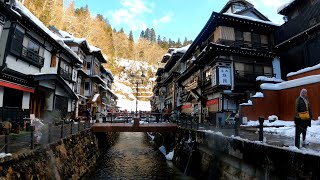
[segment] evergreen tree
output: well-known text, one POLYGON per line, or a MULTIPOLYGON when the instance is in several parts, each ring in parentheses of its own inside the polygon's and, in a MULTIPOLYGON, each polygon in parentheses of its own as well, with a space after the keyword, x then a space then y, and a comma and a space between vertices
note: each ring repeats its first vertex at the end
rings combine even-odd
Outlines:
POLYGON ((181 47, 182 45, 179 37, 178 40, 176 44, 176 47, 181 47))
POLYGON ((134 56, 133 48, 134 46, 134 42, 132 30, 131 30, 129 34, 129 39, 128 37, 129 42, 128 46, 129 52, 128 51, 129 55, 129 57, 131 60, 134 56))
POLYGON ((152 27, 151 29, 150 32, 150 41, 152 42, 156 42, 156 36, 155 31, 152 27))
POLYGON ((183 47, 184 46, 188 45, 188 41, 186 36, 183 43, 183 47))
POLYGON ((113 33, 117 33, 117 31, 114 27, 113 29, 113 33))
POLYGON ((160 45, 162 41, 161 40, 160 34, 159 36, 158 34, 157 43, 159 45, 160 45))
POLYGON ((148 40, 150 40, 150 29, 148 27, 145 31, 145 35, 144 38, 148 40))
POLYGON ((124 31, 122 27, 119 32, 122 33, 124 33, 124 31))
POLYGON ((140 34, 140 38, 145 38, 145 32, 142 30, 140 34))

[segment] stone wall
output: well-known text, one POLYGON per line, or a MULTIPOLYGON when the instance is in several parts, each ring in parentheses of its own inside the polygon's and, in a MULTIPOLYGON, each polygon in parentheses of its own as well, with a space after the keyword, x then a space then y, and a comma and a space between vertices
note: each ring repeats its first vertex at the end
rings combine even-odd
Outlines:
MULTIPOLYGON (((73 135, 51 144, 45 147, 40 147, 33 150, 28 150, 14 154, 11 159, 0 163, 0 178, 11 179, 78 179, 86 173, 95 165, 100 153, 97 138, 90 130, 86 130, 73 135)), ((114 132, 106 135, 106 145, 113 143, 117 136, 114 132)))
POLYGON ((237 138, 223 136, 219 133, 213 133, 198 131, 179 129, 174 139, 175 141, 175 155, 173 159, 174 164, 183 172, 198 179, 256 179, 314 179, 320 179, 320 173, 318 170, 320 167, 320 157, 315 155, 292 151, 288 148, 281 148, 271 146, 257 142, 253 142, 237 138))

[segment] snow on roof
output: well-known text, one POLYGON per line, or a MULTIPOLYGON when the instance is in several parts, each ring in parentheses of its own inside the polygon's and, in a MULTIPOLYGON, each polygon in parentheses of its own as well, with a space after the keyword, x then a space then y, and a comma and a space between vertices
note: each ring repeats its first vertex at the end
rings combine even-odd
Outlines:
POLYGON ((317 64, 317 65, 310 67, 305 68, 295 72, 291 72, 287 74, 287 77, 289 77, 300 74, 314 70, 319 69, 320 69, 320 64, 317 64))
POLYGON ((249 101, 247 103, 243 103, 239 105, 253 105, 251 100, 247 100, 249 101))
POLYGON ((282 5, 277 9, 277 13, 279 13, 284 9, 291 5, 295 0, 290 0, 290 1, 282 5))
POLYGON ((319 83, 320 81, 320 75, 311 75, 313 76, 309 76, 284 82, 276 84, 265 83, 260 85, 260 88, 266 90, 281 90, 290 88, 295 87, 311 84, 315 83, 319 83))
POLYGON ((99 52, 100 51, 101 53, 101 49, 91 45, 89 45, 89 49, 91 53, 95 52, 99 52))
POLYGON ((278 24, 274 23, 270 21, 266 21, 254 18, 247 16, 237 14, 229 13, 222 13, 225 15, 231 16, 239 18, 248 20, 262 23, 276 26, 281 26, 278 24))
POLYGON ((272 78, 264 76, 258 76, 256 79, 256 81, 261 81, 276 82, 284 82, 284 80, 273 77, 272 78))
POLYGON ((259 92, 255 92, 257 93, 253 96, 251 97, 259 98, 263 98, 264 97, 263 93, 259 92))
POLYGON ((165 56, 167 56, 171 57, 173 55, 170 53, 165 53, 164 57, 165 56))
POLYGON ((62 30, 59 30, 59 34, 60 33, 62 37, 67 38, 74 38, 74 36, 67 32, 62 30))
POLYGON ((175 48, 175 50, 171 53, 186 53, 186 52, 189 48, 191 44, 188 45, 180 48, 175 48))
POLYGON ((51 31, 36 17, 24 6, 18 1, 16 1, 16 5, 15 7, 20 10, 23 15, 27 17, 33 22, 40 28, 48 35, 58 42, 61 46, 77 59, 78 61, 82 63, 83 62, 77 54, 73 51, 66 45, 64 44, 63 40, 51 31))

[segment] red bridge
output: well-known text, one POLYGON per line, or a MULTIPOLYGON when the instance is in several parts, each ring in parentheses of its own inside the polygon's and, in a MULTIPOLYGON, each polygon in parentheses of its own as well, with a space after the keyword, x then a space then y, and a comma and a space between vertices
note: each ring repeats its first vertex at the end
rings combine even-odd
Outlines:
POLYGON ((133 124, 129 123, 96 123, 92 126, 92 130, 94 133, 107 132, 172 132, 177 130, 178 126, 177 124, 173 123, 155 123, 143 124, 139 124, 139 117, 135 117, 134 119, 134 123, 133 124))

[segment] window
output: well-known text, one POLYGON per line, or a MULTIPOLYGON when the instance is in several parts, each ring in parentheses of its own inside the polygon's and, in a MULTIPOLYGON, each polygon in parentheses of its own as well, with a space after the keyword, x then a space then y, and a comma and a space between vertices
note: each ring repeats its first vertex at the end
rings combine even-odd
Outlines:
POLYGON ((243 32, 236 30, 235 31, 235 40, 238 41, 243 41, 244 39, 243 32))
POLYGON ((270 66, 264 66, 264 74, 267 75, 272 75, 272 67, 270 66))
POLYGON ((34 52, 34 53, 39 54, 39 52, 40 46, 33 41, 31 39, 28 43, 27 49, 34 52))
POLYGON ((91 62, 87 62, 87 69, 91 69, 91 62))
POLYGON ((20 108, 22 107, 23 91, 18 90, 14 89, 8 88, 5 87, 4 89, 3 102, 3 106, 6 107, 13 107, 20 108))
POLYGON ((264 72, 264 67, 261 65, 255 65, 255 74, 259 75, 263 75, 264 74, 263 70, 264 72))
POLYGON ((262 35, 260 36, 261 40, 261 43, 264 44, 268 44, 268 36, 266 35, 262 35))
POLYGON ((84 87, 85 85, 85 90, 89 90, 89 84, 90 86, 89 82, 85 82, 84 87))
POLYGON ((252 33, 252 43, 255 44, 260 44, 261 42, 260 35, 255 33, 252 33))
POLYGON ((244 67, 244 71, 249 72, 253 72, 253 65, 251 64, 245 64, 244 67))

